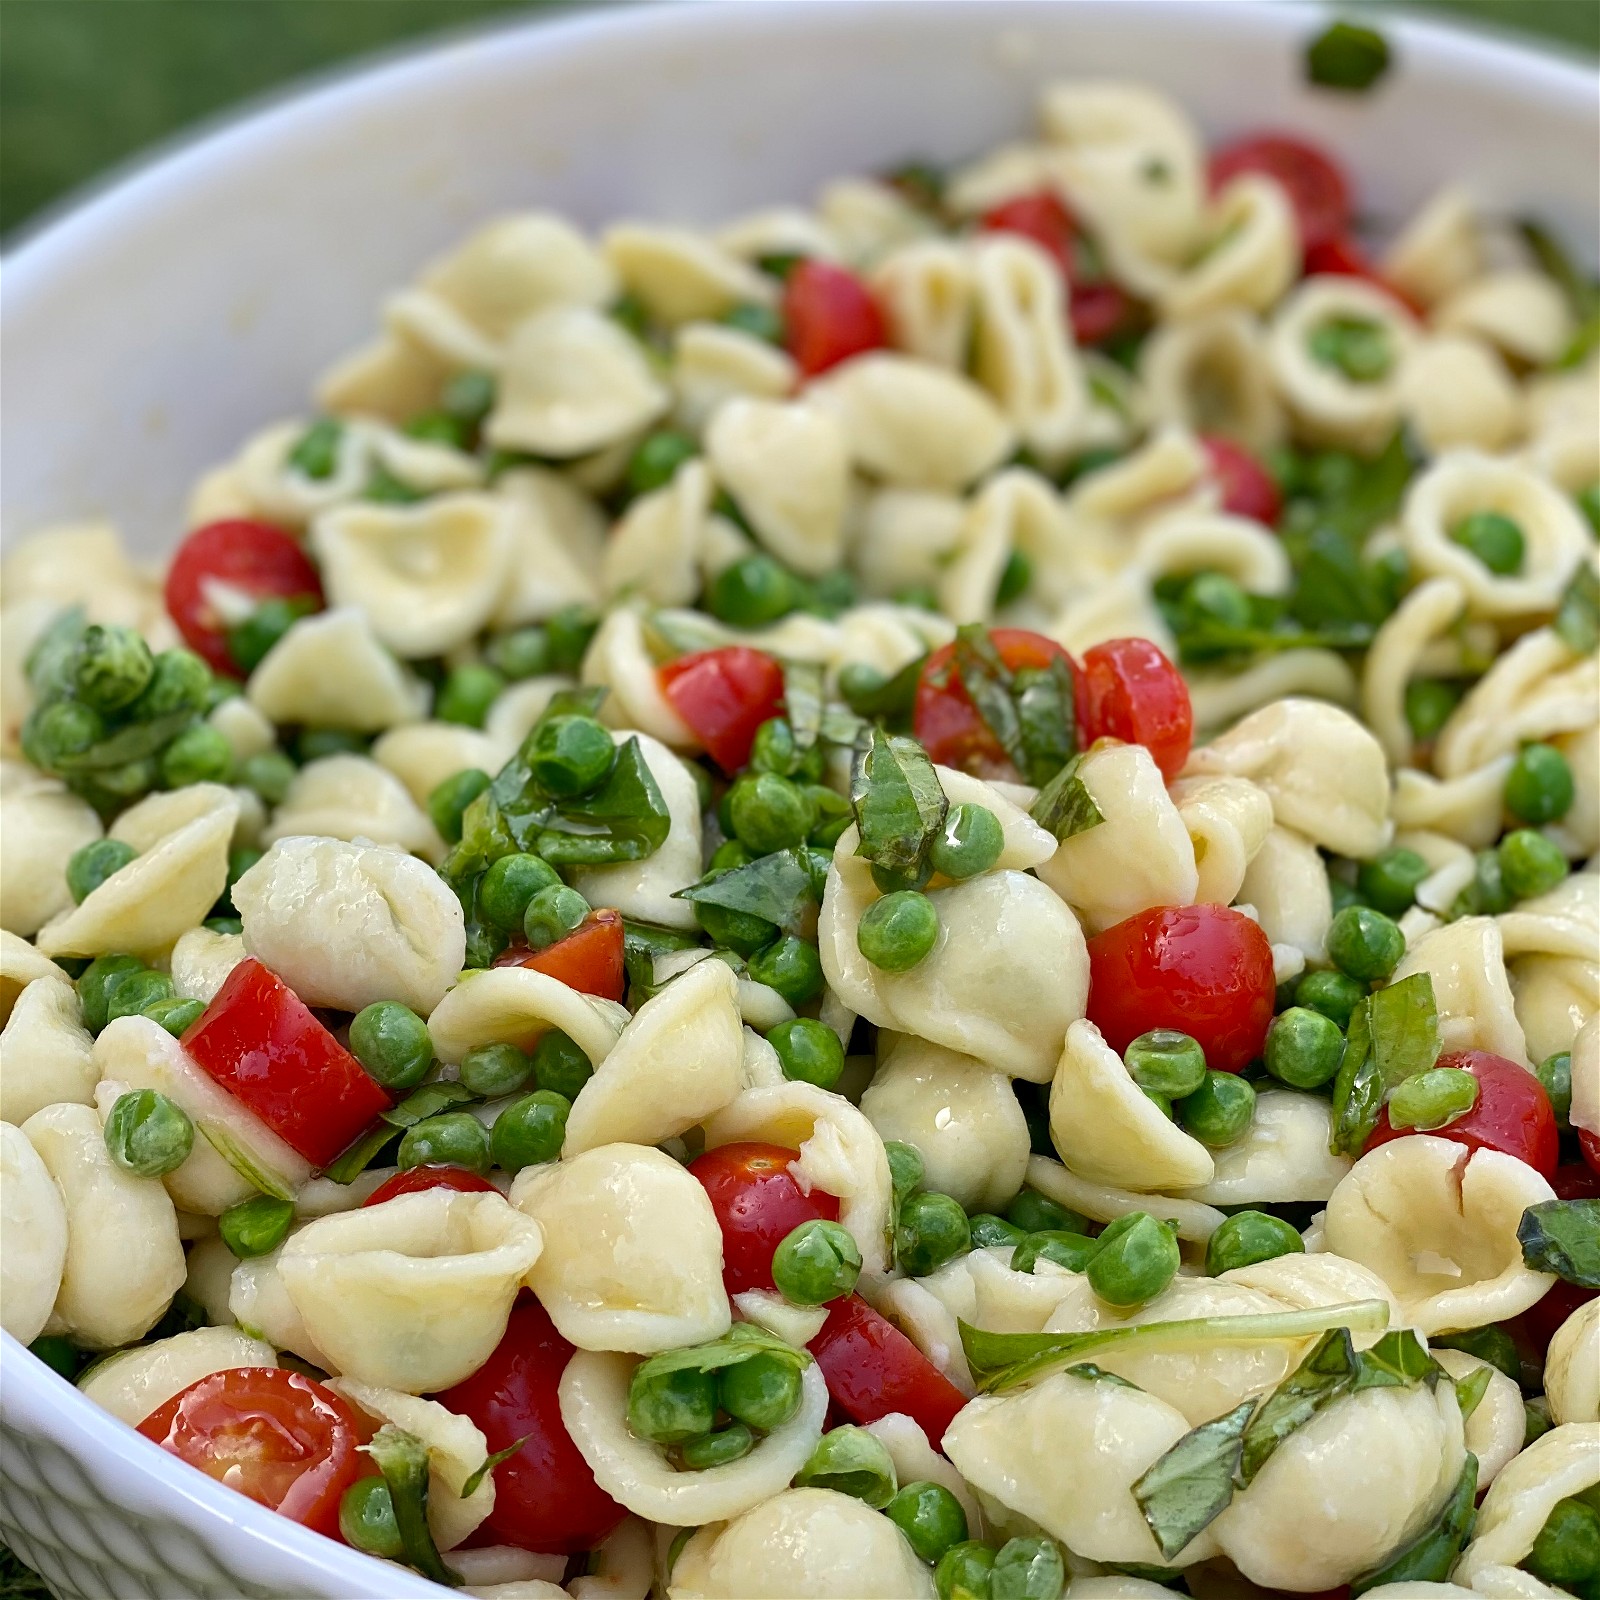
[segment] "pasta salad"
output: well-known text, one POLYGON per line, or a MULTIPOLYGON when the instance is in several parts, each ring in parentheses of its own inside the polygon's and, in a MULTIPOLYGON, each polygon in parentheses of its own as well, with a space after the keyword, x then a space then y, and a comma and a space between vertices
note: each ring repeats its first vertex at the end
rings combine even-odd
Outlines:
POLYGON ((1600 1596, 1600 292, 1548 236, 1447 187, 1372 254, 1338 161, 1295 135, 1266 131, 1209 150, 1181 105, 1138 83, 1066 80, 1044 92, 1032 133, 947 171, 916 164, 706 228, 626 220, 593 235, 542 210, 488 222, 384 302, 378 335, 320 378, 314 412, 265 428, 195 486, 186 531, 162 573, 146 572, 102 521, 45 529, 4 560, 0 825, 0 1322, 40 1360, 181 1461, 329 1537, 491 1600, 1223 1597, 1281 1594, 1600 1596))

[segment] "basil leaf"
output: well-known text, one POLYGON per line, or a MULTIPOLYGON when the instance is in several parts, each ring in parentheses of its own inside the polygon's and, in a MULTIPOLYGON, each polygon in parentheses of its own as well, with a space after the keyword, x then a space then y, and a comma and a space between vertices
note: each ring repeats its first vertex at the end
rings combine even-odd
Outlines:
POLYGON ((913 739, 887 734, 875 729, 851 776, 851 805, 860 836, 856 854, 887 869, 910 872, 921 862, 945 818, 949 806, 926 750, 913 739))
POLYGON ((743 866, 726 870, 706 881, 675 892, 673 897, 752 915, 773 923, 790 932, 796 932, 806 908, 815 903, 809 866, 801 850, 791 849, 765 855, 743 866))
POLYGON ((1333 1085, 1333 1125, 1329 1148, 1334 1152, 1358 1157, 1378 1121, 1385 1097, 1402 1081, 1432 1067, 1442 1050, 1432 976, 1424 971, 1365 997, 1352 1014, 1345 1051, 1333 1085))
POLYGON ((1445 1372, 1422 1344, 1411 1328, 1388 1332, 1372 1346, 1357 1356, 1357 1371, 1352 1388, 1353 1392, 1374 1387, 1410 1387, 1424 1381, 1431 1389, 1445 1372))
POLYGON ((325 1170, 324 1175, 341 1184, 348 1184, 367 1168, 387 1144, 396 1136, 396 1132, 453 1107, 476 1102, 477 1098, 458 1081, 437 1081, 422 1085, 403 1101, 380 1114, 380 1121, 353 1143, 325 1170))
POLYGON ((1600 285, 1586 276, 1563 246, 1537 221, 1526 219, 1518 222, 1518 230, 1534 255, 1541 269, 1558 284, 1567 298, 1576 319, 1582 320, 1592 316, 1600 309, 1600 285))
POLYGON ((643 992, 653 992, 655 985, 655 962, 658 956, 698 947, 703 942, 699 936, 645 924, 624 920, 624 961, 629 983, 643 992))
POLYGON ((1065 1369, 1066 1373, 1086 1381, 1104 1382, 1113 1386, 1126 1388, 1143 1392, 1139 1385, 1115 1373, 1102 1368, 1093 1363, 1079 1363, 1065 1369))
POLYGON ((1231 654, 1268 654, 1280 651, 1310 648, 1349 650, 1365 648, 1376 634, 1374 625, 1364 622, 1325 623, 1315 628, 1298 626, 1289 619, 1267 626, 1232 624, 1212 617, 1189 620, 1177 634, 1180 657, 1185 664, 1206 662, 1231 654))
POLYGON ((1571 651, 1581 655, 1590 654, 1600 645, 1600 579, 1592 563, 1588 559, 1581 561, 1562 596, 1553 626, 1556 633, 1571 651))
POLYGON ((390 1493, 405 1560, 432 1581, 449 1587, 460 1586, 464 1580, 442 1561, 428 1525, 427 1510, 429 1480, 429 1457, 425 1445, 415 1435, 386 1422, 364 1449, 379 1467, 390 1493))
POLYGON ((498 1466, 519 1452, 527 1442, 537 1436, 538 1429, 518 1439, 503 1449, 489 1455, 479 1467, 473 1471, 465 1481, 458 1497, 464 1500, 471 1497, 490 1473, 498 1466))
POLYGON ((1023 765, 1022 735, 1018 710, 1012 696, 1012 676, 995 647, 988 631, 983 624, 965 624, 957 629, 953 659, 955 671, 978 713, 1020 772, 1023 765))
POLYGON ((1372 1054, 1368 997, 1364 997, 1353 1010, 1348 1028, 1346 1045, 1332 1088, 1332 1125, 1329 1146, 1331 1153, 1359 1157, 1381 1113, 1384 1089, 1382 1078, 1372 1054))
POLYGON ((702 1345, 671 1350, 649 1357, 638 1370, 650 1379, 686 1370, 706 1373, 720 1371, 741 1364, 758 1355, 773 1356, 797 1371, 802 1371, 811 1364, 812 1358, 807 1350, 793 1346, 752 1324, 739 1323, 722 1339, 702 1345))
POLYGON ((824 696, 824 668, 817 662, 787 662, 784 667, 784 700, 786 714, 793 731, 796 750, 802 753, 808 752, 815 744, 822 731, 824 696))
POLYGON ((25 658, 24 669, 35 703, 41 706, 70 695, 74 686, 75 661, 79 645, 88 625, 83 606, 73 606, 57 615, 30 648, 25 658))
POLYGON ((1369 630, 1384 619, 1390 609, 1370 570, 1362 562, 1359 550, 1350 537, 1325 525, 1312 531, 1289 607, 1291 616, 1309 629, 1365 625, 1369 630))
POLYGON ((1569 1200, 1550 1200, 1526 1208, 1517 1229, 1525 1264, 1535 1271, 1552 1273, 1569 1283, 1586 1288, 1600 1288, 1600 1197, 1569 1200))
POLYGON ((928 657, 926 653, 911 661, 877 686, 870 688, 857 688, 848 697, 849 708, 862 718, 890 720, 909 716, 913 707, 916 689, 928 657))
POLYGON ((670 813, 634 735, 621 748, 609 775, 595 793, 557 802, 544 819, 538 838, 538 852, 553 866, 596 865, 644 859, 660 848, 670 831, 670 813))
POLYGON ((1068 663, 1057 657, 1046 667, 1020 670, 1013 676, 1012 691, 1019 728, 1020 754, 1019 769, 1026 783, 1040 788, 1077 755, 1077 734, 1073 672, 1068 663))
POLYGON ((1192 1429, 1156 1460, 1132 1486, 1133 1495, 1164 1557, 1172 1558, 1231 1504, 1242 1453, 1242 1437, 1257 1403, 1247 1399, 1228 1414, 1192 1429))
POLYGON ((1357 1374, 1356 1357, 1348 1327, 1329 1328, 1300 1365, 1261 1405, 1243 1433, 1238 1482, 1247 1487, 1283 1440, 1307 1422, 1333 1400, 1349 1392, 1357 1374))
POLYGON ((1482 1401, 1493 1375, 1493 1369, 1486 1364, 1476 1368, 1464 1378, 1454 1381, 1458 1406, 1464 1422, 1469 1419, 1482 1401))
POLYGON ((1465 1456, 1461 1472, 1449 1499, 1431 1524, 1416 1540, 1381 1569, 1351 1581, 1350 1589, 1353 1597, 1384 1585, 1406 1583, 1445 1582, 1472 1532, 1479 1460, 1469 1451, 1465 1456))
POLYGON ((1104 815, 1078 775, 1081 756, 1075 756, 1052 777, 1036 798, 1030 810, 1031 817, 1060 841, 1104 823, 1104 815))

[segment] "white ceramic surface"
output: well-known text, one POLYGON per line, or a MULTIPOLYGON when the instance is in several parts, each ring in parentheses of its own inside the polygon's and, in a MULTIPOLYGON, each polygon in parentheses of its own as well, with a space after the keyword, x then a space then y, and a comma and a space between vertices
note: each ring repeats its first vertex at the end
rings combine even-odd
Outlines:
MULTIPOLYGON (((920 155, 949 161, 1024 129, 1036 86, 1061 74, 1146 78, 1179 96, 1213 136, 1276 123, 1327 141, 1356 172, 1364 203, 1378 219, 1402 217, 1447 178, 1464 177, 1487 202, 1540 215, 1592 257, 1596 236, 1600 100, 1592 68, 1423 24, 1386 22, 1399 65, 1375 95, 1351 98, 1306 90, 1299 47, 1323 20, 1313 8, 1202 0, 774 3, 611 10, 485 33, 329 85, 224 128, 131 175, 35 235, 7 262, 0 292, 0 361, 6 400, 0 447, 0 526, 8 540, 55 519, 108 514, 150 555, 172 543, 189 483, 259 424, 303 409, 310 375, 373 330, 378 302, 432 253, 498 210, 553 205, 593 224, 624 213, 709 222, 758 203, 807 197, 823 179, 920 155)), ((189 1471, 84 1400, 6 1337, 0 1350, 0 1534, 68 1597, 406 1597, 439 1590, 318 1538, 189 1471)))

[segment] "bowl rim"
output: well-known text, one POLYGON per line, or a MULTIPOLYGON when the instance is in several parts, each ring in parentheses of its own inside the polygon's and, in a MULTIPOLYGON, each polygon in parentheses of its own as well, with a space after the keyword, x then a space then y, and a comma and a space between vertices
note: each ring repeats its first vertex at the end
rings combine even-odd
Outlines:
MULTIPOLYGON (((781 32, 818 17, 823 0, 662 0, 577 11, 565 6, 538 14, 483 18, 327 67, 178 130, 46 206, 11 235, 5 255, 0 321, 24 316, 35 285, 45 286, 59 261, 78 258, 135 214, 160 207, 169 195, 263 151, 282 138, 345 122, 366 107, 405 96, 425 78, 454 75, 469 81, 483 59, 483 45, 548 58, 648 44, 653 38, 739 30, 781 32)), ((383 1600, 420 1600, 443 1592, 432 1581, 323 1537, 182 1466, 5 1335, 0 1335, 0 1424, 49 1440, 72 1457, 103 1496, 140 1514, 168 1517, 241 1558, 271 1581, 309 1571, 344 1585, 340 1592, 383 1600)), ((1383 31, 1403 48, 1469 84, 1512 76, 1527 94, 1542 94, 1586 112, 1593 111, 1593 72, 1583 53, 1486 27, 1401 12, 1385 15, 1383 31)), ((1162 15, 1208 11, 1219 29, 1289 42, 1337 12, 1319 0, 1140 0, 1142 27, 1159 28, 1162 15)), ((831 8, 888 15, 916 7, 919 0, 832 0, 831 8)), ((1023 0, 949 0, 952 4, 993 17, 1025 12, 1023 0)), ((1126 10, 1126 0, 1070 0, 1084 10, 1126 10)))

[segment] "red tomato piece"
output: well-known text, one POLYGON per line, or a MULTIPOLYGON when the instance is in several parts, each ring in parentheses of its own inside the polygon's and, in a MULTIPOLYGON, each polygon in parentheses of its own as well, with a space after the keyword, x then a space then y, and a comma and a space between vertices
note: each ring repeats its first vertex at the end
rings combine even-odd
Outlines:
POLYGON ((1236 442, 1209 434, 1200 438, 1210 460, 1211 472, 1221 490, 1223 511, 1252 519, 1273 527, 1281 510, 1281 497, 1277 484, 1255 455, 1236 442))
POLYGON ((1077 344, 1094 345, 1102 343, 1124 328, 1134 307, 1131 298, 1121 287, 1108 279, 1074 281, 1071 285, 1069 316, 1077 344))
MULTIPOLYGON (((1018 775, 995 735, 976 708, 954 666, 955 647, 953 643, 932 652, 921 670, 913 708, 913 731, 934 762, 986 777, 1015 780, 1018 775)), ((1062 659, 1074 668, 1075 682, 1081 690, 1072 658, 1058 643, 1042 635, 1023 629, 999 628, 990 630, 990 638, 1003 663, 1011 671, 1048 666, 1053 659, 1062 659)))
POLYGON ((1214 153, 1210 163, 1210 183, 1214 190, 1244 173, 1260 173, 1276 180, 1286 191, 1297 218, 1303 251, 1308 252, 1348 231, 1352 207, 1350 189, 1343 170, 1319 148, 1295 136, 1266 132, 1239 139, 1214 153))
POLYGON ((318 571, 294 537, 272 524, 246 519, 230 519, 204 525, 187 536, 171 560, 165 584, 165 605, 187 644, 216 671, 236 677, 241 676, 228 651, 225 620, 217 605, 217 590, 239 592, 255 600, 308 596, 320 607, 324 596, 318 571))
POLYGON ((967 1400, 907 1337, 856 1294, 835 1302, 821 1331, 808 1347, 820 1366, 834 1404, 857 1424, 868 1424, 894 1412, 908 1415, 920 1425, 936 1449, 949 1425, 967 1400))
POLYGON ((529 1297, 513 1307, 504 1338, 481 1368, 461 1384, 433 1397, 448 1409, 471 1419, 484 1434, 491 1455, 523 1438, 523 1448, 493 1469, 496 1493, 494 1509, 484 1526, 491 1539, 533 1551, 568 1554, 592 1549, 614 1529, 626 1512, 600 1488, 561 1420, 557 1384, 575 1350, 558 1333, 543 1307, 529 1297))
POLYGON ((1149 1029, 1170 1028, 1188 1033, 1202 1045, 1209 1069, 1236 1072, 1260 1055, 1273 1014, 1275 987, 1271 946, 1259 925, 1238 911, 1212 904, 1149 909, 1124 920, 1089 940, 1091 980, 1087 1014, 1119 1054, 1135 1038, 1149 1029))
POLYGON ((182 1045, 199 1066, 315 1167, 327 1166, 394 1102, 285 984, 253 957, 247 957, 231 973, 206 1010, 182 1036, 182 1045))
POLYGON ((485 1178, 467 1169, 446 1164, 427 1164, 397 1172, 382 1184, 362 1203, 364 1207, 376 1206, 401 1195, 438 1188, 443 1188, 461 1192, 477 1192, 494 1191, 494 1185, 485 1178))
POLYGON ((664 695, 725 772, 732 774, 747 763, 757 728, 765 721, 782 713, 784 688, 782 668, 772 656, 744 646, 733 646, 684 656, 659 669, 664 695))
POLYGON ((1557 1280, 1535 1305, 1511 1320, 1507 1327, 1520 1348, 1535 1356, 1542 1362, 1552 1338, 1565 1321, 1584 1304, 1600 1295, 1600 1291, 1557 1280))
POLYGON ((687 1169, 705 1188, 723 1236, 724 1283, 729 1293, 774 1288, 771 1265, 776 1248, 793 1228, 813 1219, 838 1220, 838 1199, 818 1189, 806 1194, 789 1170, 798 1153, 792 1149, 760 1143, 737 1143, 720 1146, 697 1158, 687 1169))
POLYGON ((1074 246, 1078 231, 1074 218, 1062 200, 1053 191, 1041 190, 1012 198, 989 209, 980 217, 979 226, 982 231, 1000 231, 1018 234, 1030 239, 1053 257, 1064 274, 1070 276, 1074 266, 1074 246))
POLYGON ((1473 1149, 1489 1149, 1509 1154, 1535 1168, 1548 1179, 1555 1174, 1559 1160, 1559 1132, 1553 1109, 1541 1084, 1533 1074, 1508 1059, 1486 1051, 1471 1050, 1442 1055, 1436 1066, 1468 1071, 1479 1083, 1478 1100, 1470 1111, 1445 1126, 1431 1130, 1392 1128, 1386 1107, 1365 1146, 1367 1152, 1394 1139, 1425 1131, 1473 1149))
POLYGON ((1565 1200, 1600 1197, 1600 1168, 1593 1167, 1583 1161, 1566 1162, 1558 1166, 1550 1181, 1557 1198, 1565 1200))
POLYGON ((317 1381, 285 1369, 247 1366, 209 1374, 178 1393, 139 1424, 139 1432, 185 1462, 261 1504, 328 1536, 338 1537, 338 1503, 347 1487, 373 1470, 368 1458, 357 1451, 364 1435, 355 1413, 341 1397, 317 1381))
POLYGON ((1140 637, 1107 641, 1088 650, 1083 660, 1080 680, 1083 686, 1084 724, 1081 736, 1086 744, 1105 736, 1147 747, 1166 781, 1171 782, 1184 767, 1192 744, 1193 716, 1189 691, 1175 664, 1151 641, 1140 637))
POLYGON ((887 346, 887 333, 883 315, 865 282, 844 268, 810 258, 797 264, 786 279, 782 305, 787 347, 805 376, 812 377, 856 355, 887 346))
POLYGON ((520 943, 507 948, 494 962, 495 966, 517 965, 550 975, 580 992, 620 1002, 625 992, 624 927, 622 914, 615 909, 605 908, 592 911, 573 933, 537 952, 520 943))

